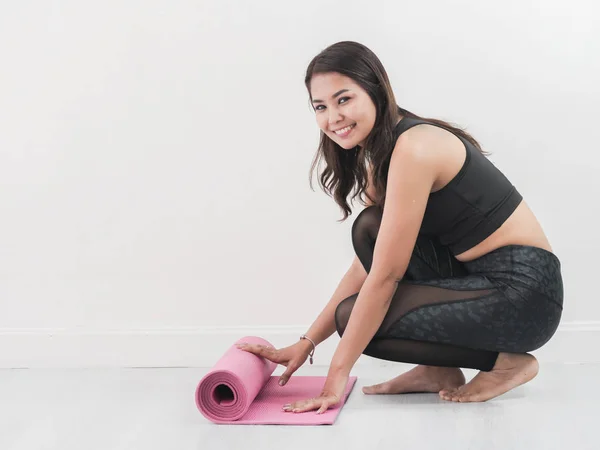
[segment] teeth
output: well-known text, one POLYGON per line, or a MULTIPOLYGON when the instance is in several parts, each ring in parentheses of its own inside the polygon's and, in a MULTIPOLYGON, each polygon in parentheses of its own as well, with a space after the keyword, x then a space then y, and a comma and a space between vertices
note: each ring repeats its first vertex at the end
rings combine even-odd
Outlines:
POLYGON ((334 132, 337 134, 343 134, 350 130, 350 129, 354 127, 354 125, 350 125, 352 126, 349 126, 337 131, 334 132))

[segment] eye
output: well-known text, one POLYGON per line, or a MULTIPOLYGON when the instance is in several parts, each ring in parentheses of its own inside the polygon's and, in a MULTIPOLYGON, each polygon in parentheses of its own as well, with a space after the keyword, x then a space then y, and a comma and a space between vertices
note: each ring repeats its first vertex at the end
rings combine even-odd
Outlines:
MULTIPOLYGON (((351 98, 349 97, 341 97, 338 102, 338 103, 345 99, 349 100, 351 98)), ((321 110, 319 108, 319 107, 324 105, 319 105, 314 109, 317 111, 321 110)), ((346 103, 345 101, 344 103, 346 103)))

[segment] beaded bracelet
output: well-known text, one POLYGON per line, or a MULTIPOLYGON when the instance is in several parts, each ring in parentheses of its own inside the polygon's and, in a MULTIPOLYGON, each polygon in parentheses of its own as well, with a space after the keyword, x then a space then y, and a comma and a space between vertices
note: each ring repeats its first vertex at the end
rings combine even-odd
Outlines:
POLYGON ((313 363, 313 358, 316 347, 315 343, 309 337, 305 335, 300 336, 300 339, 306 339, 310 341, 313 346, 313 348, 309 354, 309 359, 311 366, 313 363))

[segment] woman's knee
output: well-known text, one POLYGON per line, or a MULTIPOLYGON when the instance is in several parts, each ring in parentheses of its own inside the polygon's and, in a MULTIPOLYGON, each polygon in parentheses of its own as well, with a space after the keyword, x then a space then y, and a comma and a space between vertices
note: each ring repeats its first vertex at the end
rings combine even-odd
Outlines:
POLYGON ((356 218, 352 226, 352 241, 355 252, 367 273, 369 273, 371 267, 374 248, 374 243, 377 237, 382 217, 382 210, 378 207, 374 205, 364 209, 356 218))
POLYGON ((381 222, 383 212, 380 207, 373 205, 364 209, 356 218, 352 226, 352 240, 355 245, 363 241, 367 237, 373 238, 377 235, 381 222))
POLYGON ((355 302, 359 294, 357 293, 348 297, 340 302, 336 308, 334 315, 336 329, 340 337, 342 336, 345 329, 348 323, 355 302))

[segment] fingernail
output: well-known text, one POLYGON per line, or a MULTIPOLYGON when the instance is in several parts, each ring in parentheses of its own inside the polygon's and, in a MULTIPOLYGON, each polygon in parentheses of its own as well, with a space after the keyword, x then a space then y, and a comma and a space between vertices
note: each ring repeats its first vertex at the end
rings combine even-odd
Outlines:
POLYGON ((284 381, 282 380, 280 380, 279 383, 280 386, 283 386, 284 385, 284 381))

